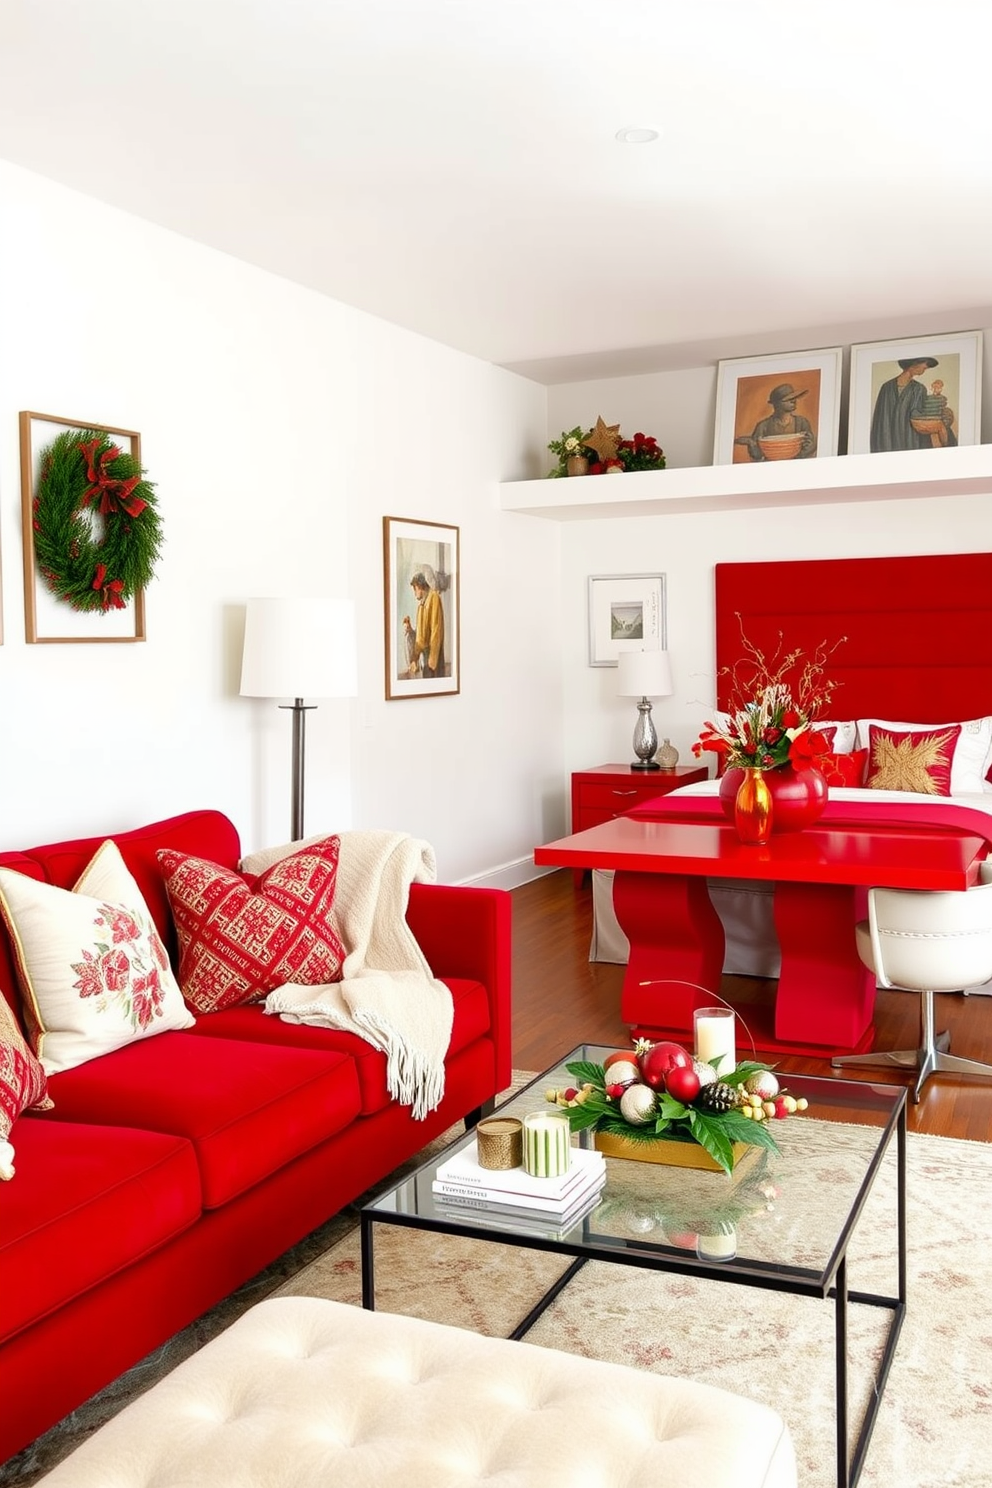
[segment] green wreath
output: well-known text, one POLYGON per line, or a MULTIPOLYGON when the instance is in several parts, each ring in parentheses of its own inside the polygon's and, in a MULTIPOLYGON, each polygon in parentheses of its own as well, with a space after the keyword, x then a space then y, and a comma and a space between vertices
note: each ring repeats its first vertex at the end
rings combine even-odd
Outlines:
POLYGON ((78 611, 101 612, 126 608, 128 601, 151 581, 163 538, 153 488, 138 462, 102 432, 73 429, 62 433, 42 451, 39 479, 32 506, 33 539, 39 570, 50 591, 78 611))

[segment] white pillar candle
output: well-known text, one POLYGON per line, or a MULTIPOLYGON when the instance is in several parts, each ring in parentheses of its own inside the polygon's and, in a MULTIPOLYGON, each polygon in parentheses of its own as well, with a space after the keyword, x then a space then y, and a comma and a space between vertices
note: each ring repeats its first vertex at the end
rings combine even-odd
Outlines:
POLYGON ((696 1058, 715 1065, 719 1077, 726 1075, 736 1069, 735 1016, 732 1009, 721 1007, 698 1008, 694 1012, 694 1033, 696 1058))
POLYGON ((525 1171, 532 1175, 542 1177, 557 1177, 567 1172, 570 1166, 570 1127, 567 1117, 548 1113, 536 1113, 524 1117, 523 1130, 524 1143, 523 1154, 525 1171))
POLYGON ((737 1239, 735 1227, 730 1225, 724 1233, 714 1234, 698 1234, 697 1239, 697 1255, 700 1259, 714 1261, 727 1261, 735 1258, 737 1251, 737 1239))

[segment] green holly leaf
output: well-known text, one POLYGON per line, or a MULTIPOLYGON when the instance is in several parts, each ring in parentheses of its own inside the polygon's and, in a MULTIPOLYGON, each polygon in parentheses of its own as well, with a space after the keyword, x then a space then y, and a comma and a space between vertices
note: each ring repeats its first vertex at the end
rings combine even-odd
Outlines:
POLYGON ((602 1088, 606 1083, 605 1071, 602 1065, 586 1061, 576 1061, 566 1064, 565 1068, 569 1074, 573 1075, 580 1084, 590 1083, 602 1088))
POLYGON ((664 1091, 660 1096, 658 1107, 660 1114, 669 1120, 676 1120, 685 1118, 688 1112, 688 1107, 664 1091))
POLYGON ((722 1120, 692 1109, 688 1114, 693 1137, 709 1154, 723 1171, 730 1175, 733 1168, 733 1141, 727 1134, 722 1120))
POLYGON ((738 1087, 744 1084, 746 1080, 755 1074, 773 1068, 766 1064, 746 1061, 738 1064, 735 1070, 720 1076, 721 1081, 733 1087, 738 1087))

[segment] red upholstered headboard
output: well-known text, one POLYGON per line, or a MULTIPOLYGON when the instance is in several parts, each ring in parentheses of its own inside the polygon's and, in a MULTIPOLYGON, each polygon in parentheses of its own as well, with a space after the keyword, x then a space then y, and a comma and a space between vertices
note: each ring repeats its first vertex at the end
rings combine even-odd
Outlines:
POLYGON ((967 719, 992 714, 992 552, 926 556, 717 564, 715 572, 717 692, 719 706, 726 706, 727 680, 720 671, 742 658, 740 620, 747 638, 770 656, 782 635, 785 651, 800 647, 811 655, 819 644, 847 636, 830 658, 825 674, 839 683, 829 710, 831 718, 848 719, 869 716, 924 723, 967 719))

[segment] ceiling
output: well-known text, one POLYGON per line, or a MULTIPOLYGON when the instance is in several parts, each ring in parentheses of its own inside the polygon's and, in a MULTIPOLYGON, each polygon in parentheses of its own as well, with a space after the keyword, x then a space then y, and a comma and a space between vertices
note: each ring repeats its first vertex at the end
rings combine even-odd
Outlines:
POLYGON ((949 7, 909 0, 845 0, 788 7, 762 0, 172 0, 0 0, 0 157, 462 351, 549 383, 691 365, 783 347, 782 334, 803 327, 806 347, 854 340, 867 320, 885 337, 992 324, 992 122, 978 2, 949 7), (619 144, 618 130, 656 129, 652 144, 619 144))

